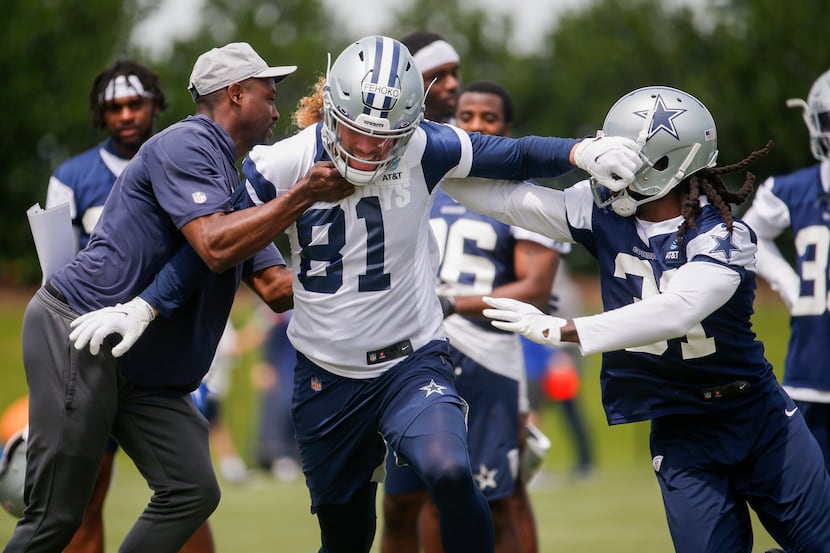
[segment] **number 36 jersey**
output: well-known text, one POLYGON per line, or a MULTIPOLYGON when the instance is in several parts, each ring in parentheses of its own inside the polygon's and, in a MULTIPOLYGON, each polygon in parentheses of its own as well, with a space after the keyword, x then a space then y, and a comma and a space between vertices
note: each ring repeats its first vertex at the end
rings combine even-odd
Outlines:
MULTIPOLYGON (((575 140, 537 137, 520 150, 518 140, 467 133, 450 126, 424 121, 416 131, 397 167, 387 171, 376 183, 357 187, 352 195, 336 203, 318 202, 305 211, 288 230, 293 270, 294 313, 287 333, 295 348, 318 365, 335 374, 355 378, 374 378, 398 362, 401 357, 435 339, 445 339, 442 312, 434 289, 439 253, 428 222, 435 187, 444 178, 456 178, 478 173, 497 178, 515 178, 529 162, 538 159, 534 171, 555 175, 572 169, 567 157, 575 140), (537 152, 526 157, 527 147, 537 152)), ((254 204, 269 201, 303 178, 315 162, 328 159, 321 143, 319 123, 273 145, 255 147, 243 164, 247 190, 254 204)))

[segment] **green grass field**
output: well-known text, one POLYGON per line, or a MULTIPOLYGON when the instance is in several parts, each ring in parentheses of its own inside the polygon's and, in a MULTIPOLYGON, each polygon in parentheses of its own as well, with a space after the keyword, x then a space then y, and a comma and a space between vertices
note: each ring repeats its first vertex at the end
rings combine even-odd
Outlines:
MULTIPOLYGON (((606 424, 599 400, 598 355, 587 359, 581 402, 595 443, 598 470, 590 480, 574 481, 568 476, 572 461, 572 450, 555 404, 548 405, 542 415, 542 428, 554 442, 553 451, 546 461, 543 473, 530 489, 539 530, 541 553, 568 551, 631 553, 662 553, 672 551, 659 492, 652 470, 648 448, 648 426, 644 423, 611 427, 606 424)), ((314 553, 319 547, 317 521, 309 514, 307 493, 303 481, 287 484, 278 482, 265 473, 254 473, 249 482, 241 486, 223 483, 223 500, 210 520, 219 552, 253 553, 277 551, 281 553, 314 553)), ((0 293, 0 412, 16 398, 27 392, 20 357, 20 323, 29 291, 22 294, 0 293)), ((127 457, 120 453, 105 513, 107 551, 114 551, 150 496, 148 488, 127 457)), ((241 453, 250 459, 253 445, 256 397, 250 386, 249 370, 256 357, 252 354, 244 357, 233 373, 232 388, 225 409, 226 417, 241 453)), ((760 294, 754 323, 756 330, 767 346, 767 356, 779 372, 784 358, 788 329, 788 315, 782 304, 767 292, 760 294)), ((6 544, 14 525, 12 517, 0 511, 0 544, 6 544)), ((755 552, 763 552, 775 544, 756 522, 755 552)), ((246 297, 233 316, 242 317, 250 304, 246 297)))

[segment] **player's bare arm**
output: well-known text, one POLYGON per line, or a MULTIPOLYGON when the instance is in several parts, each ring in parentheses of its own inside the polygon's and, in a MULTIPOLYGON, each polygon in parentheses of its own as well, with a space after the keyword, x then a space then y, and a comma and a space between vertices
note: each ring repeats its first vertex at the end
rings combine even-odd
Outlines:
POLYGON ((275 312, 283 312, 293 308, 293 294, 292 289, 293 271, 287 267, 278 265, 264 269, 244 278, 244 282, 275 312))

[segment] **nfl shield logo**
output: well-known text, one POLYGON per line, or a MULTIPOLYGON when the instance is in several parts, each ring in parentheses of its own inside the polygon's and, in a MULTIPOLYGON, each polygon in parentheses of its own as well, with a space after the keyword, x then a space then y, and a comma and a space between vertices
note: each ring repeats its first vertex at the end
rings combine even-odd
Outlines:
POLYGON ((197 204, 202 204, 206 202, 207 198, 205 193, 198 191, 192 193, 192 197, 193 201, 197 204))
POLYGON ((312 377, 311 380, 311 389, 316 392, 318 392, 322 390, 322 384, 321 380, 317 377, 312 377))

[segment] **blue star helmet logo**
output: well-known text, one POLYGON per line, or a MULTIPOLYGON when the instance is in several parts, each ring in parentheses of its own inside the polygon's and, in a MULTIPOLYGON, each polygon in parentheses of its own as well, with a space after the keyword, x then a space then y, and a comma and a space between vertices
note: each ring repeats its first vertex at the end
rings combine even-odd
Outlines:
MULTIPOLYGON (((679 140, 679 136, 673 120, 688 110, 684 109, 675 109, 667 108, 661 96, 659 94, 656 99, 647 139, 651 139, 655 135, 662 130, 666 132, 674 138, 679 140)), ((652 110, 635 111, 634 114, 644 119, 648 117, 649 114, 652 110)))

